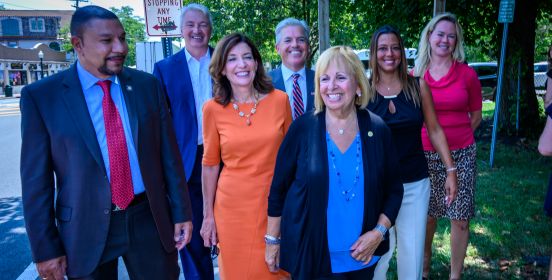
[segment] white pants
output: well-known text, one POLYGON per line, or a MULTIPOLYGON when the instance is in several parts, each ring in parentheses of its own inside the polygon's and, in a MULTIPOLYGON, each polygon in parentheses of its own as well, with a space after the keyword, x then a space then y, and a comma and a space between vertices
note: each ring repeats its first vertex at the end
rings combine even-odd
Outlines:
POLYGON ((430 182, 429 177, 415 182, 403 184, 404 192, 401 207, 394 226, 389 230, 390 248, 388 252, 381 257, 376 267, 373 280, 382 280, 386 279, 386 274, 389 267, 389 262, 396 248, 397 248, 397 273, 400 280, 414 279, 418 280, 422 278, 424 248, 427 217, 430 194, 430 182))

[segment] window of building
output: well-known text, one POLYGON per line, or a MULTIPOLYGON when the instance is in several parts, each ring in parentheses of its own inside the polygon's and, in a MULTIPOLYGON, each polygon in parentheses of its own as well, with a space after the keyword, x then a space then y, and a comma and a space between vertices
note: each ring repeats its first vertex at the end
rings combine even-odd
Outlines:
POLYGON ((50 42, 49 45, 50 48, 54 50, 59 51, 61 50, 60 44, 57 42, 50 42))
POLYGON ((22 35, 22 31, 21 20, 18 18, 5 18, 0 21, 1 26, 2 36, 20 36, 22 35))
POLYGON ((29 28, 31 32, 45 32, 45 23, 43 18, 29 18, 29 28))

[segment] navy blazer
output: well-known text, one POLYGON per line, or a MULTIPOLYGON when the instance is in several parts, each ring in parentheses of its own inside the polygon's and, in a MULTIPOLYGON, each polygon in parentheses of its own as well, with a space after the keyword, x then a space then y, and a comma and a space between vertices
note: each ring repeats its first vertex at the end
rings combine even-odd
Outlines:
MULTIPOLYGON (((184 163, 184 167, 187 180, 189 180, 192 173, 195 162, 198 142, 198 130, 197 117, 194 93, 188 66, 185 49, 183 49, 175 54, 156 63, 155 62, 153 74, 161 83, 164 91, 168 99, 171 114, 174 121, 174 128, 181 157, 184 163)), ((209 48, 211 55, 214 49, 209 48)))
MULTIPOLYGON (((306 112, 310 111, 314 109, 314 92, 315 88, 314 83, 314 76, 315 72, 311 69, 305 68, 306 75, 307 89, 307 103, 306 112)), ((281 67, 278 67, 268 73, 272 79, 272 82, 275 88, 280 90, 286 92, 285 84, 283 78, 281 67)))
MULTIPOLYGON (((281 218, 281 232, 280 267, 291 274, 292 278, 301 280, 314 279, 331 275, 331 267, 327 236, 327 217, 326 213, 329 193, 329 168, 327 150, 325 112, 314 115, 311 111, 296 119, 291 125, 279 150, 268 201, 268 216, 281 218)), ((376 225, 380 214, 385 214, 393 225, 401 205, 403 194, 403 186, 400 179, 398 160, 390 131, 381 118, 367 110, 359 109, 357 113, 359 130, 361 138, 364 180, 364 210, 362 228, 362 233, 372 230, 376 225)), ((386 238, 375 251, 373 255, 380 256, 389 251, 389 243, 386 238)))
MULTIPOLYGON (((26 86, 22 91, 20 104, 22 113, 21 126, 22 132, 21 177, 24 216, 34 262, 40 262, 61 256, 67 255, 67 276, 80 277, 91 274, 99 263, 108 235, 111 213, 111 189, 94 128, 89 113, 75 65, 69 69, 26 86)), ((167 252, 174 252, 174 223, 191 221, 191 207, 181 160, 178 156, 178 150, 170 116, 160 84, 152 75, 125 67, 118 76, 127 108, 131 129, 146 193, 162 244, 167 252)))

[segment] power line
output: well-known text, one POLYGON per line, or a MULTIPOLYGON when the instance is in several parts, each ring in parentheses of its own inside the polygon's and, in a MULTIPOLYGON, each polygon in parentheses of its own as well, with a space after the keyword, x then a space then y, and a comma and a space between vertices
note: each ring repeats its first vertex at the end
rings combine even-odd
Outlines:
POLYGON ((74 2, 76 3, 72 5, 71 6, 77 9, 81 7, 79 7, 79 2, 89 2, 89 0, 69 0, 67 1, 74 2))
POLYGON ((0 0, 0 4, 5 5, 14 6, 14 7, 27 9, 34 10, 38 10, 35 8, 30 7, 14 4, 5 2, 1 1, 0 0))

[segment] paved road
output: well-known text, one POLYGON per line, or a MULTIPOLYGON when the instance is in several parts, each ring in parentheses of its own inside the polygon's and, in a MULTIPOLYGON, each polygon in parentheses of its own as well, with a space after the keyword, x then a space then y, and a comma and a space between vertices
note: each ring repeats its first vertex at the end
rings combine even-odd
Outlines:
POLYGON ((1 99, 0 102, 0 253, 0 279, 16 279, 25 269, 31 261, 31 256, 24 226, 21 201, 21 192, 19 172, 19 154, 21 145, 20 134, 20 117, 18 103, 19 99, 1 99))
MULTIPOLYGON (((21 144, 20 131, 21 116, 19 110, 19 99, 14 98, 10 99, 0 99, 0 280, 34 280, 39 279, 35 266, 32 262, 32 258, 24 224, 21 200, 21 185, 19 173, 19 164, 21 144)), ((119 267, 119 279, 125 280, 129 278, 123 263, 121 259, 119 267)), ((216 274, 214 279, 219 279, 218 274, 218 267, 215 267, 216 274)), ((180 279, 185 279, 181 274, 180 279)))

